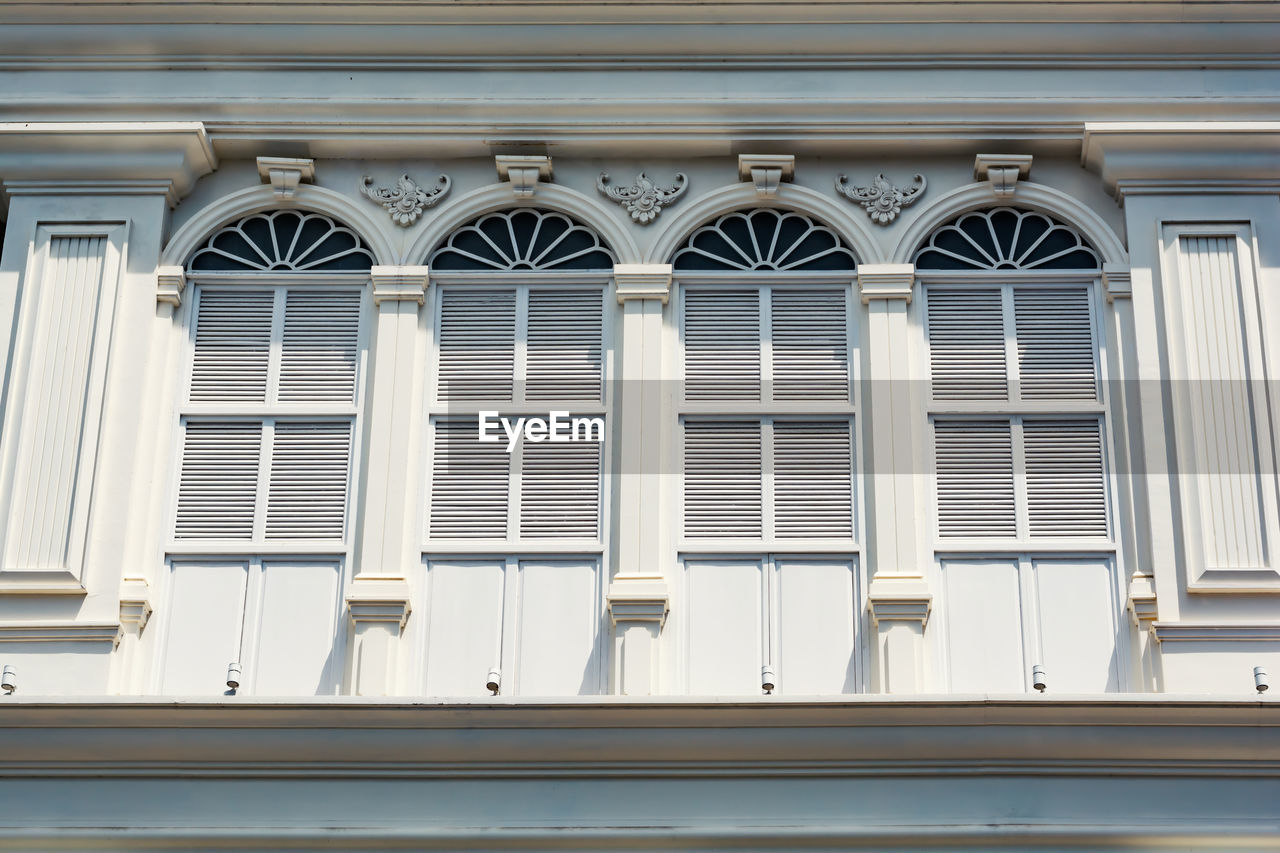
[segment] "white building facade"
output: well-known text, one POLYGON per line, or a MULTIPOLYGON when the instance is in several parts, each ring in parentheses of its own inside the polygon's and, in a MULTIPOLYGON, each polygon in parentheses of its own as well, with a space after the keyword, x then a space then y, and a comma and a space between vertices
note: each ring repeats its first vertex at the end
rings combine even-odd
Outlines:
POLYGON ((529 3, 485 4, 6 3, 0 7, 0 108, 2 425, 0 436, 0 727, 0 849, 1262 849, 1280 843, 1277 717, 1266 687, 1280 672, 1280 499, 1272 376, 1280 372, 1280 81, 1276 3, 723 3, 704 5, 529 3))

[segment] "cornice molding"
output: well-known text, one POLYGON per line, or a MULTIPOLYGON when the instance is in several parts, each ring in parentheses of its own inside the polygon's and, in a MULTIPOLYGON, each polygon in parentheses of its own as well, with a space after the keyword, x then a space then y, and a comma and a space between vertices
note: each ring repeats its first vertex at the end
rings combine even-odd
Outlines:
POLYGON ((92 622, 50 621, 13 624, 0 624, 0 643, 29 643, 33 642, 50 643, 60 642, 65 643, 99 642, 110 643, 113 647, 118 642, 121 627, 119 622, 92 622))
POLYGON ((1163 643, 1172 642, 1262 642, 1280 643, 1280 623, 1234 624, 1208 624, 1164 623, 1156 621, 1151 626, 1157 639, 1163 643))

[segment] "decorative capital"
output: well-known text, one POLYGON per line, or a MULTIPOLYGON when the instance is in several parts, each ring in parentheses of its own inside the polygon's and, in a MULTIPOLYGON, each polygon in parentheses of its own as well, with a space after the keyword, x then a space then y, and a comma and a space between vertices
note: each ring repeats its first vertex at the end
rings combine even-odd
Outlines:
POLYGON ((614 276, 617 298, 620 303, 635 299, 659 299, 663 304, 667 304, 673 277, 673 267, 669 264, 620 264, 614 266, 614 276))
POLYGON ((913 204, 924 192, 927 185, 924 175, 917 173, 914 177, 912 186, 905 189, 899 188, 888 180, 883 173, 879 173, 869 186, 848 186, 846 174, 838 176, 835 186, 839 193, 862 206, 872 220, 881 225, 888 225, 895 220, 903 208, 913 204))
POLYGON ((382 623, 394 623, 398 630, 403 629, 411 610, 411 592, 406 579, 400 576, 380 575, 359 575, 353 580, 346 600, 351 621, 355 623, 377 622, 382 623))
POLYGON ((1132 298, 1131 271, 1129 267, 1117 264, 1103 264, 1102 279, 1107 302, 1113 302, 1116 298, 1128 299, 1132 298))
POLYGON ((181 305, 182 295, 186 285, 185 272, 183 266, 171 265, 157 267, 157 285, 156 298, 158 304, 169 304, 176 308, 181 305))
POLYGON ((122 583, 120 595, 120 622, 122 627, 132 629, 136 634, 141 634, 145 628, 153 611, 150 599, 149 583, 143 578, 126 578, 122 583))
POLYGON ((437 177, 437 185, 429 190, 421 187, 406 174, 398 178, 395 188, 377 187, 373 185, 373 178, 368 175, 362 176, 359 188, 360 192, 386 209, 394 222, 402 227, 407 227, 416 222, 425 209, 439 202, 449 191, 451 184, 449 177, 443 173, 437 177))
POLYGON ((762 198, 771 198, 776 197, 780 183, 794 181, 795 161, 794 155, 771 155, 741 154, 738 159, 739 177, 740 181, 751 181, 755 184, 757 195, 762 198))
POLYGON ((614 627, 620 622, 656 622, 661 628, 669 610, 669 595, 665 579, 659 575, 618 575, 610 585, 607 597, 610 616, 614 627))
POLYGON ((873 299, 901 299, 911 303, 915 269, 914 264, 861 264, 857 266, 857 280, 863 304, 868 304, 873 299))
POLYGON ((1157 602, 1153 575, 1137 574, 1130 580, 1127 599, 1127 607, 1135 625, 1145 629, 1151 629, 1157 617, 1157 602))
POLYGON ((408 266, 376 265, 371 268, 370 274, 373 286, 373 299, 376 306, 386 302, 413 302, 421 306, 424 301, 424 295, 429 283, 429 270, 427 266, 408 266))
POLYGON ((300 183, 304 181, 310 182, 314 181, 314 160, 299 158, 260 157, 256 160, 261 182, 271 184, 278 200, 290 200, 295 197, 300 183))
POLYGON ((653 221, 662 210, 664 205, 669 205, 679 198, 686 190, 688 186, 687 176, 683 173, 677 173, 674 184, 669 188, 658 187, 642 170, 631 185, 626 187, 614 186, 607 186, 610 179, 607 172, 601 172, 597 182, 598 191, 613 200, 619 202, 630 215, 632 219, 642 225, 646 225, 653 221))
POLYGON ((550 182, 553 178, 552 161, 550 156, 542 155, 495 155, 495 163, 499 178, 511 182, 516 198, 533 198, 537 183, 541 180, 550 182))
POLYGON ((918 622, 922 629, 927 623, 931 611, 932 594, 923 578, 915 577, 877 577, 872 579, 868 596, 868 608, 876 625, 886 621, 895 622, 918 622))
POLYGON ((1031 155, 995 154, 978 154, 975 159, 974 170, 975 180, 990 180, 995 194, 999 198, 1009 198, 1013 196, 1017 180, 1028 178, 1033 159, 1031 155))

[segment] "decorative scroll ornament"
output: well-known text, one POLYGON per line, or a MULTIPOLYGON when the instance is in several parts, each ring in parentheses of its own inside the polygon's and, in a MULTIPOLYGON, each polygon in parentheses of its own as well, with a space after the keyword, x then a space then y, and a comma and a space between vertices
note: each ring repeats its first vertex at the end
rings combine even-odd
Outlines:
POLYGON ((642 225, 652 222, 661 211, 664 205, 670 205, 686 191, 688 184, 685 173, 677 173, 675 183, 669 188, 664 189, 658 186, 641 171, 630 187, 608 186, 609 176, 607 172, 601 172, 597 184, 598 190, 609 198, 620 203, 629 213, 632 219, 642 225))
POLYGON ((926 188, 926 182, 922 173, 914 176, 915 185, 905 190, 895 186, 881 173, 874 178, 871 186, 861 187, 847 185, 847 176, 841 175, 837 178, 836 190, 853 201, 862 205, 872 220, 882 225, 886 225, 894 221, 903 208, 910 205, 923 194, 926 188))
POLYGON ((430 190, 419 187, 406 173, 398 179, 395 188, 383 188, 373 186, 373 178, 367 175, 362 177, 360 191, 369 198, 383 205, 396 223, 403 227, 413 224, 427 207, 431 207, 443 198, 450 188, 451 182, 447 175, 439 175, 438 186, 430 190))

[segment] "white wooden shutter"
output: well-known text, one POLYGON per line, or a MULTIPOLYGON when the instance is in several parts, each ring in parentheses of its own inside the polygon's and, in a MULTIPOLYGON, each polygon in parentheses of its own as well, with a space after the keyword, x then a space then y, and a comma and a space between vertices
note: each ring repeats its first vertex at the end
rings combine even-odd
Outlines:
POLYGON ((934 424, 939 536, 944 537, 1015 537, 1017 533, 1010 422, 1006 419, 990 420, 958 420, 936 420, 934 424))
POLYGON ((352 427, 349 421, 318 423, 275 423, 272 445, 265 531, 267 539, 341 539, 344 533, 352 427))
POLYGON ((693 401, 720 400, 760 400, 760 297, 758 289, 730 290, 690 288, 684 292, 684 382, 686 399, 693 401))
POLYGON ((559 537, 596 539, 599 534, 601 464, 601 444, 593 441, 559 442, 524 440, 521 445, 520 532, 524 538, 559 537))
POLYGON ((1027 419, 1023 424, 1030 535, 1034 537, 1106 537, 1108 533, 1105 484, 1100 423, 1095 419, 1027 419))
POLYGON ((188 422, 185 429, 174 536, 179 539, 252 539, 253 532, 263 428, 261 422, 188 422))
POLYGON ((190 391, 190 400, 194 402, 265 402, 273 320, 274 290, 201 289, 199 296, 190 391))
POLYGON ((496 442, 479 442, 476 420, 442 419, 436 422, 432 475, 430 522, 431 536, 439 538, 505 538, 507 533, 508 497, 511 457, 506 451, 505 437, 496 442))
POLYGON ((492 400, 496 401, 511 400, 514 371, 516 292, 512 290, 475 289, 466 287, 447 287, 442 290, 438 345, 439 351, 438 398, 442 401, 492 400))
POLYGON ((1022 399, 1062 399, 1097 400, 1095 345, 1093 341, 1088 287, 1082 286, 1044 288, 1014 288, 1014 310, 1022 399))
POLYGON ((532 290, 528 294, 526 400, 600 400, 602 396, 602 354, 603 314, 602 291, 598 289, 532 290))
POLYGON ((930 359, 933 398, 937 400, 1004 400, 1008 397, 1005 354, 1005 339, 1001 291, 998 287, 964 288, 929 287, 927 292, 930 359))
POLYGON ((849 400, 849 375, 846 295, 843 289, 795 289, 774 287, 771 296, 773 397, 778 400, 849 400))
POLYGON ((689 421, 684 424, 684 535, 691 538, 730 537, 759 538, 762 533, 762 459, 761 430, 759 422, 727 421, 689 421))
POLYGON ((355 401, 359 340, 360 294, 355 290, 288 290, 284 312, 278 399, 282 401, 318 401, 351 403, 355 401))
POLYGON ((850 421, 804 422, 775 421, 773 425, 773 464, 775 536, 780 537, 850 538, 853 534, 853 513, 852 490, 853 466, 850 421))

